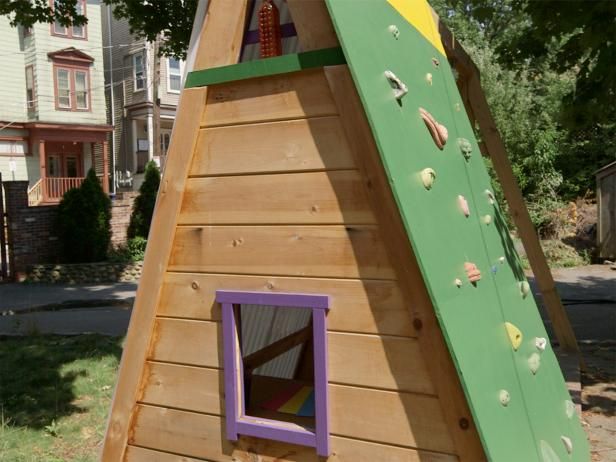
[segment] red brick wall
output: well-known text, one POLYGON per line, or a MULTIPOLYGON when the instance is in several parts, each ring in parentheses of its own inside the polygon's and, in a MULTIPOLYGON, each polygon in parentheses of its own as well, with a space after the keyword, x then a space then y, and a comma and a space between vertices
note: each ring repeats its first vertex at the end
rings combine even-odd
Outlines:
POLYGON ((28 265, 43 262, 55 263, 59 258, 59 245, 57 236, 54 232, 54 225, 57 214, 57 206, 48 206, 28 207, 27 181, 10 181, 3 183, 5 192, 6 210, 8 222, 9 261, 13 278, 19 280, 24 279, 28 265))
POLYGON ((112 202, 112 215, 111 219, 112 241, 112 245, 117 246, 126 243, 127 238, 126 234, 129 223, 133 205, 137 192, 121 192, 116 195, 112 202))
MULTIPOLYGON (((27 193, 28 181, 11 181, 3 182, 9 231, 9 259, 12 277, 19 280, 24 278, 28 267, 35 264, 56 263, 60 261, 60 251, 58 238, 54 231, 54 227, 57 214, 57 206, 43 206, 29 207, 27 193)), ((112 235, 112 245, 116 246, 126 242, 126 229, 129 223, 132 206, 136 193, 120 193, 112 202, 112 217, 111 221, 112 235)))

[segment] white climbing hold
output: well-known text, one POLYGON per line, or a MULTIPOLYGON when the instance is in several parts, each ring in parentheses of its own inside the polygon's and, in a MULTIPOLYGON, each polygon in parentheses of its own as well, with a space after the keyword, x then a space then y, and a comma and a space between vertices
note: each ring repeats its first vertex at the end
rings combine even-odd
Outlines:
POLYGON ((470 215, 470 211, 468 203, 465 197, 461 195, 458 195, 458 204, 462 212, 465 216, 465 217, 469 217, 470 215))
POLYGON ((433 83, 433 77, 431 73, 427 73, 425 77, 426 82, 430 85, 434 84, 433 83))
POLYGON ((530 292, 530 286, 528 282, 527 281, 523 281, 519 283, 519 289, 522 296, 522 298, 526 298, 530 292))
POLYGON ((436 178, 436 174, 434 170, 430 168, 425 168, 425 169, 421 171, 420 176, 421 174, 421 179, 423 184, 426 189, 430 190, 436 178))
POLYGON ((508 391, 503 389, 504 390, 500 390, 499 395, 499 400, 502 406, 507 406, 510 402, 510 395, 508 391))
POLYGON ((394 96, 399 102, 408 92, 408 88, 391 70, 387 70, 383 73, 389 82, 394 94, 394 96))
POLYGON ((540 360, 541 362, 540 356, 539 354, 535 352, 536 353, 532 353, 528 359, 528 364, 529 368, 533 374, 534 375, 536 374, 540 366, 540 360))
POLYGON ((471 158, 472 152, 472 146, 468 139, 463 138, 459 138, 458 141, 458 145, 462 154, 467 161, 471 158))
POLYGON ((494 204, 495 202, 495 197, 492 191, 491 191, 487 189, 483 192, 487 195, 489 203, 491 204, 494 204))
POLYGON ((537 349, 541 351, 545 351, 547 344, 547 339, 542 337, 536 337, 535 340, 535 345, 537 349))
POLYGON ((575 404, 570 400, 566 400, 565 403, 565 412, 568 418, 571 419, 575 414, 575 404))
POLYGON ((462 280, 458 278, 457 277, 454 281, 454 282, 457 287, 461 287, 462 285, 462 280))
POLYGON ((393 36, 396 40, 399 39, 400 32, 396 25, 390 25, 388 28, 388 30, 393 36))
POLYGON ((482 217, 482 220, 484 224, 489 225, 492 223, 492 216, 488 214, 482 217))
POLYGON ((506 260, 507 259, 503 256, 502 256, 500 257, 499 258, 499 263, 504 264, 506 260))
POLYGON ((563 443, 568 454, 571 454, 573 451, 573 445, 572 441, 569 437, 565 436, 561 436, 561 440, 563 443))

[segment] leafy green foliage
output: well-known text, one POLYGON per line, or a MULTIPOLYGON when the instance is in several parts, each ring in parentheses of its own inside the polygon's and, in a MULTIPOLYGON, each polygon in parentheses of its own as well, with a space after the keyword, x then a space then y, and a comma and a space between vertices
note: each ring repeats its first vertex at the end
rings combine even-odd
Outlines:
MULTIPOLYGON (((164 38, 160 50, 162 54, 185 58, 188 47, 198 0, 160 0, 154 1, 132 0, 103 0, 103 3, 113 6, 114 16, 119 19, 128 19, 130 30, 136 37, 153 41, 159 36, 164 38)), ((29 27, 38 22, 52 23, 56 20, 67 27, 72 24, 82 25, 87 23, 87 17, 77 14, 76 5, 78 0, 55 0, 55 7, 47 0, 0 0, 0 15, 6 15, 10 17, 12 26, 20 25, 29 27)))
POLYGON ((113 249, 109 256, 109 260, 115 262, 124 263, 142 261, 144 260, 145 253, 147 242, 147 240, 142 237, 135 237, 128 240, 126 244, 113 249))
POLYGON ((69 190, 64 196, 58 208, 58 218, 56 224, 62 248, 63 259, 69 263, 101 261, 106 259, 111 237, 110 221, 111 217, 111 202, 109 198, 104 192, 100 183, 93 169, 90 169, 81 187, 69 190))
POLYGON ((147 239, 155 206, 157 193, 160 183, 160 172, 158 166, 153 160, 146 165, 144 181, 140 187, 139 194, 135 200, 129 226, 127 233, 129 238, 140 237, 147 239))
MULTIPOLYGON (((601 108, 595 103, 594 117, 585 116, 586 107, 575 102, 581 85, 592 84, 580 70, 587 64, 592 68, 592 61, 586 62, 587 54, 579 55, 576 62, 565 60, 563 56, 574 31, 564 26, 561 32, 555 24, 543 28, 539 15, 529 10, 549 10, 553 16, 549 22, 559 21, 561 14, 572 15, 571 8, 560 9, 560 2, 523 2, 516 0, 431 0, 441 18, 461 42, 479 68, 482 85, 534 223, 542 234, 549 235, 554 227, 554 213, 563 203, 594 190, 594 171, 616 157, 616 142, 615 117, 607 115, 616 105, 608 102, 613 94, 606 90, 601 108), (585 119, 584 123, 570 123, 575 117, 585 119)), ((601 47, 594 38, 584 43, 588 51, 594 47, 601 47)), ((581 37, 592 31, 600 36, 592 24, 586 24, 587 31, 582 33, 581 37)), ((566 19, 582 25, 587 17, 566 19)), ((502 198, 502 191, 495 185, 496 196, 502 198)), ((606 89, 595 87, 598 96, 606 89)), ((613 82, 612 77, 605 73, 605 78, 613 82)))

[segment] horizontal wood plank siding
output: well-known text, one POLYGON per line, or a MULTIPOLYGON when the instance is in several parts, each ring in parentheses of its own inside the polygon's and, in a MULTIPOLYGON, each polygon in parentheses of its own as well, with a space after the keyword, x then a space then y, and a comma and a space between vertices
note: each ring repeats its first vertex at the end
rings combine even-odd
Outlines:
POLYGON ((193 178, 188 180, 179 220, 180 224, 311 224, 375 224, 375 219, 369 207, 361 178, 356 170, 263 175, 193 178))
POLYGON ((394 279, 395 275, 390 265, 377 228, 372 226, 207 226, 197 227, 181 227, 177 229, 169 264, 170 271, 181 271, 326 277, 384 279, 394 279))
MULTIPOLYGON (((430 394, 434 391, 421 357, 416 339, 407 338, 328 332, 329 356, 329 382, 376 388, 407 391, 430 394)), ((160 319, 156 320, 156 332, 157 340, 149 356, 151 360, 212 368, 222 368, 222 359, 221 342, 217 342, 221 335, 221 326, 220 322, 170 319, 160 319)), ((195 382, 195 389, 197 396, 202 390, 198 390, 197 382, 212 384, 207 396, 216 392, 218 385, 211 377, 211 371, 201 372, 194 368, 162 368, 155 364, 150 364, 150 374, 175 373, 186 377, 180 379, 179 385, 195 382)), ((207 410, 194 407, 186 408, 213 413, 212 409, 207 410)), ((176 383, 168 378, 165 382, 171 388, 176 383)), ((156 383, 156 379, 149 378, 149 383, 156 383)), ((169 404, 157 401, 153 404, 169 404)))
POLYGON ((340 331, 403 336, 416 336, 416 332, 412 325, 400 291, 395 281, 301 278, 266 276, 247 276, 227 274, 167 273, 164 280, 158 314, 163 316, 209 320, 220 320, 220 305, 215 302, 215 291, 219 289, 273 292, 320 293, 330 295, 330 308, 327 318, 328 329, 340 331))
POLYGON ((205 129, 200 131, 190 172, 190 176, 199 176, 236 175, 252 173, 294 172, 301 171, 349 169, 355 168, 352 154, 347 144, 338 116, 333 116, 277 122, 252 124, 205 129))
POLYGON ((304 118, 333 115, 338 113, 322 69, 318 69, 303 72, 222 84, 208 87, 208 100, 202 119, 202 127, 208 127, 304 118))
MULTIPOLYGON (((339 437, 331 437, 334 454, 328 460, 332 462, 378 462, 382 461, 391 462, 455 462, 459 459, 453 455, 396 447, 339 437)), ((220 459, 208 459, 217 462, 323 462, 322 458, 318 457, 313 449, 265 440, 259 440, 242 436, 236 445, 232 455, 222 453, 220 459)), ((201 462, 205 459, 197 459, 129 445, 127 449, 126 462, 201 462)))
MULTIPOLYGON (((332 407, 331 427, 332 435, 346 438, 363 439, 410 448, 419 446, 423 449, 445 453, 452 453, 453 446, 442 417, 437 398, 408 394, 402 394, 373 390, 364 390, 332 385, 330 391, 338 404, 332 407)), ((129 444, 211 460, 231 460, 222 457, 230 457, 235 446, 224 437, 224 420, 220 416, 191 412, 148 405, 139 405, 129 444)), ((350 461, 355 459, 339 459, 343 461, 350 461)), ((331 448, 336 451, 334 444, 331 448)))

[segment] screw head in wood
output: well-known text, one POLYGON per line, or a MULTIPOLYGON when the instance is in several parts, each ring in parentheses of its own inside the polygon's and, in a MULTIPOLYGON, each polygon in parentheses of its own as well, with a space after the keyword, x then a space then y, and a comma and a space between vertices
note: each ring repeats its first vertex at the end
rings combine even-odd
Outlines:
POLYGON ((470 427, 470 423, 468 419, 463 417, 459 419, 459 427, 464 430, 466 430, 470 427))
POLYGON ((421 319, 417 318, 415 318, 412 323, 413 323, 414 328, 419 331, 420 330, 423 328, 423 323, 421 319))
POLYGON ((192 289, 197 290, 199 289, 199 285, 197 281, 192 281, 191 284, 192 289))

